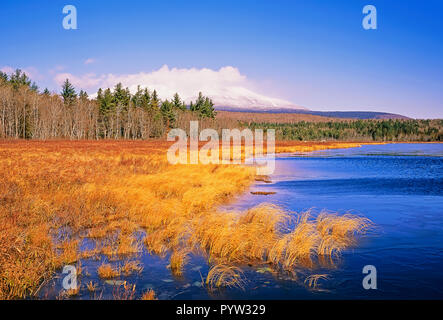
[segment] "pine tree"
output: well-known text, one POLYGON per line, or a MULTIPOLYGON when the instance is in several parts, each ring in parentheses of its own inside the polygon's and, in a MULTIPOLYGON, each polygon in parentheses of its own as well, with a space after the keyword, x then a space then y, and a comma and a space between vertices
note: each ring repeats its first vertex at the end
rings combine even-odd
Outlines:
POLYGON ((31 87, 31 81, 26 74, 27 73, 23 73, 20 69, 16 69, 14 73, 10 75, 9 81, 13 86, 14 89, 18 89, 19 87, 24 86, 31 87))
POLYGON ((176 119, 176 115, 174 109, 174 104, 170 102, 167 100, 165 100, 162 104, 160 110, 161 113, 165 121, 166 126, 168 127, 172 127, 174 124, 176 119))
POLYGON ((113 96, 110 89, 109 88, 105 90, 103 96, 101 100, 100 107, 100 113, 104 115, 107 115, 114 111, 115 109, 114 97, 113 96))
POLYGON ((150 108, 151 102, 151 96, 149 91, 146 87, 143 91, 142 100, 142 106, 147 112, 150 108))
POLYGON ((80 100, 87 101, 88 99, 88 95, 85 91, 81 90, 80 89, 79 98, 80 100))
POLYGON ((200 92, 199 91, 199 95, 194 105, 191 101, 190 111, 197 112, 200 117, 204 117, 215 118, 216 114, 215 110, 214 109, 214 105, 211 99, 207 97, 203 96, 204 95, 200 92))
POLYGON ((127 107, 131 98, 128 88, 124 89, 123 88, 121 83, 119 83, 115 86, 113 96, 114 96, 114 100, 115 104, 120 106, 127 107))
POLYGON ((99 104, 100 104, 103 98, 103 92, 102 88, 99 88, 97 92, 97 96, 96 99, 99 104))
POLYGON ((49 92, 48 88, 45 88, 43 92, 43 95, 49 96, 50 94, 50 90, 49 92))
POLYGON ((202 92, 199 92, 199 94, 194 107, 195 111, 196 111, 200 112, 202 109, 205 101, 202 92))
POLYGON ((200 114, 202 117, 215 118, 216 114, 212 100, 210 98, 206 97, 204 100, 203 106, 202 107, 200 111, 200 114))
POLYGON ((97 94, 97 101, 99 109, 99 113, 101 117, 101 120, 104 130, 105 131, 101 134, 105 137, 109 137, 110 131, 109 133, 110 127, 110 119, 112 116, 113 111, 114 113, 115 107, 114 98, 110 89, 108 88, 104 91, 100 88, 97 94))
POLYGON ((143 103, 143 91, 139 85, 138 84, 136 93, 132 96, 132 100, 131 98, 134 107, 137 108, 142 107, 143 103))
POLYGON ((156 91, 157 90, 154 90, 151 98, 150 105, 151 110, 155 111, 159 110, 160 100, 156 91))
POLYGON ((72 105, 75 101, 77 97, 74 86, 69 82, 69 79, 66 79, 62 87, 62 90, 61 95, 63 98, 65 105, 69 105, 68 106, 72 105))
POLYGON ((39 89, 36 83, 34 82, 33 81, 30 87, 30 90, 38 93, 38 89, 39 89))
POLYGON ((179 93, 175 93, 173 99, 172 104, 173 102, 173 107, 176 109, 182 110, 182 111, 186 110, 186 106, 184 102, 183 103, 178 94, 179 93))
POLYGON ((0 80, 4 81, 2 82, 7 82, 8 80, 8 75, 5 73, 1 71, 0 72, 0 80))

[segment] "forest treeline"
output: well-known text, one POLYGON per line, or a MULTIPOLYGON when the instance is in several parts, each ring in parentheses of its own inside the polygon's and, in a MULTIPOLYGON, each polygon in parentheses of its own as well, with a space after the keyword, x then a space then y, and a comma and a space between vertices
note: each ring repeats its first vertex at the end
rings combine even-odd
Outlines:
POLYGON ((428 142, 433 141, 443 141, 443 119, 427 120, 398 120, 390 119, 388 120, 352 120, 321 122, 310 122, 302 121, 294 123, 249 123, 243 122, 242 125, 250 127, 252 129, 275 129, 276 139, 281 140, 315 141, 328 140, 353 141, 414 141, 428 142))
POLYGON ((40 92, 38 86, 33 82, 19 69, 10 75, 0 72, 0 138, 49 139, 143 139, 164 137, 170 128, 178 128, 189 129, 189 120, 199 120, 199 129, 210 128, 216 129, 220 133, 223 128, 275 129, 277 140, 318 141, 322 140, 365 141, 443 141, 443 120, 350 120, 323 122, 314 122, 302 121, 291 123, 249 122, 230 119, 217 119, 212 100, 200 93, 196 101, 187 105, 177 93, 170 99, 160 100, 156 90, 151 91, 140 86, 134 94, 119 83, 113 88, 99 89, 95 99, 91 99, 84 90, 77 91, 67 78, 59 94, 51 93, 46 89, 40 92))
POLYGON ((11 76, 0 71, 0 138, 50 139, 57 138, 80 139, 99 139, 103 138, 114 139, 139 139, 156 138, 164 136, 168 129, 182 124, 185 119, 214 119, 216 114, 212 100, 200 93, 196 101, 187 106, 177 93, 171 99, 161 100, 155 90, 151 91, 140 88, 133 94, 119 83, 112 89, 99 89, 95 99, 90 99, 85 91, 76 92, 75 88, 67 79, 63 85, 60 94, 53 94, 46 89, 42 92, 21 70, 16 70, 11 76))

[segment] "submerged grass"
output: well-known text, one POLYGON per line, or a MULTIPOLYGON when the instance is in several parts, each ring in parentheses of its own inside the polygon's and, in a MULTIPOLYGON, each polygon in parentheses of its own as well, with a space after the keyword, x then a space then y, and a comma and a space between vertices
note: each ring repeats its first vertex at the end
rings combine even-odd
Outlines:
POLYGON ((126 261, 122 266, 120 269, 121 273, 126 276, 128 276, 134 273, 140 273, 143 269, 143 267, 139 261, 126 261))
POLYGON ((328 275, 324 274, 315 274, 307 277, 304 282, 307 285, 311 288, 313 289, 317 289, 319 284, 318 285, 319 280, 326 280, 330 277, 328 275))
MULTIPOLYGON (((43 282, 51 277, 57 269, 85 258, 91 258, 105 255, 109 261, 121 261, 141 253, 143 244, 148 251, 163 256, 170 254, 170 267, 174 274, 181 275, 189 253, 204 254, 213 266, 207 281, 209 287, 239 284, 235 264, 269 263, 276 268, 290 269, 299 265, 313 267, 339 254, 344 249, 355 244, 355 235, 366 231, 370 224, 369 220, 351 215, 320 214, 317 218, 306 212, 294 220, 294 216, 276 206, 264 204, 243 212, 219 212, 216 208, 248 188, 256 178, 254 168, 238 165, 169 165, 165 154, 170 143, 158 141, 0 141, 0 299, 22 298, 36 295, 43 282), (81 240, 87 237, 96 246, 81 250, 81 240)), ((284 143, 276 147, 276 152, 293 152, 311 149, 350 147, 356 144, 320 143, 284 143)), ((117 270, 107 263, 100 265, 97 270, 100 278, 111 278, 140 271, 142 266, 135 262, 128 262, 117 270)), ((117 292, 116 297, 133 298, 134 289, 128 287, 122 292, 117 292)))
POLYGON ((154 290, 150 289, 148 290, 142 295, 141 300, 157 300, 154 290))
POLYGON ((171 256, 170 261, 170 267, 173 274, 177 276, 181 276, 183 271, 184 266, 188 260, 188 256, 189 252, 186 250, 181 249, 183 250, 174 250, 171 256))
POLYGON ((99 277, 105 279, 110 279, 115 278, 120 276, 121 272, 118 268, 115 268, 110 265, 111 264, 104 263, 98 267, 97 272, 99 277))
POLYGON ((215 288, 226 287, 235 287, 243 289, 245 282, 243 278, 243 274, 241 269, 235 266, 229 265, 218 264, 210 268, 205 282, 209 290, 214 290, 215 288))

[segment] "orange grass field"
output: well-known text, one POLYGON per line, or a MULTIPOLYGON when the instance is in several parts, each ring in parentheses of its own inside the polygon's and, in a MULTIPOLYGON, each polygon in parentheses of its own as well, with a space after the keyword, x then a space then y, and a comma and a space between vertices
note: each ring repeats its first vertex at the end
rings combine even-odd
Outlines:
MULTIPOLYGON (((217 207, 245 191, 256 179, 254 167, 239 165, 170 165, 167 161, 166 152, 171 143, 159 141, 0 141, 0 299, 15 299, 35 296, 43 283, 54 275, 55 270, 83 259, 105 255, 111 260, 125 261, 128 256, 139 254, 144 245, 149 252, 163 256, 170 252, 170 266, 173 273, 180 275, 190 254, 200 254, 207 257, 211 268, 207 278, 202 281, 210 288, 216 286, 242 286, 239 265, 268 263, 273 269, 289 271, 297 265, 311 268, 328 261, 342 250, 355 244, 355 235, 366 231, 372 224, 367 219, 351 215, 321 214, 314 218, 307 213, 291 214, 273 205, 263 204, 243 212, 218 212, 217 207), (95 240, 95 248, 88 251, 79 251, 79 243, 84 236, 95 240), (147 235, 141 240, 134 235, 141 230, 147 235), (290 221, 295 222, 295 228, 288 229, 290 221)), ((276 144, 276 152, 307 151, 330 148, 357 147, 359 143, 321 143, 285 142, 276 144)), ((106 264, 100 266, 98 272, 101 277, 108 278, 139 271, 144 267, 136 262, 128 262, 115 269, 106 264)), ((155 299, 155 292, 144 293, 143 299, 155 299)), ((87 286, 90 291, 95 290, 95 284, 91 283, 87 286)), ((317 277, 307 280, 316 284, 317 277)))

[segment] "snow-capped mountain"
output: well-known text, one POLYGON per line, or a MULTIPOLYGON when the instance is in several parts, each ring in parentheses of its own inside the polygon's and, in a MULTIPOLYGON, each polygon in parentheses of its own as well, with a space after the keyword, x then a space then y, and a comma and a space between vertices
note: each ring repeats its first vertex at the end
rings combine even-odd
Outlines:
MULTIPOLYGON (((216 109, 230 110, 259 111, 268 111, 285 109, 298 110, 307 110, 307 109, 285 100, 271 97, 260 94, 246 88, 237 86, 239 87, 227 87, 222 90, 213 91, 209 90, 208 96, 212 99, 216 109)), ((189 101, 196 100, 195 96, 190 97, 189 101)))

